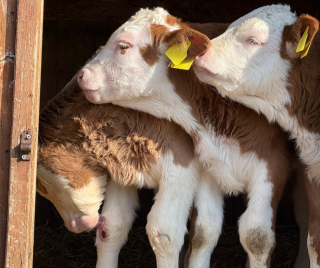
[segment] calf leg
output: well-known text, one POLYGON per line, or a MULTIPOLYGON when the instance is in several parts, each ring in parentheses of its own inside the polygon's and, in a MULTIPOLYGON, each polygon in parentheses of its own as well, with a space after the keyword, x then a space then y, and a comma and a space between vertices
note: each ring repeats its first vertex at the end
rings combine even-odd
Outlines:
POLYGON ((105 200, 101 215, 105 217, 105 226, 97 230, 97 235, 96 242, 98 257, 96 268, 118 268, 118 256, 121 248, 126 240, 135 216, 135 210, 138 206, 138 199, 137 188, 132 186, 127 187, 121 186, 111 180, 108 183, 105 195, 105 200))
POLYGON ((299 251, 293 268, 301 268, 310 267, 310 262, 308 252, 307 241, 308 233, 309 213, 308 198, 306 193, 305 184, 306 177, 303 170, 299 170, 298 173, 297 181, 293 191, 293 197, 295 217, 300 229, 300 238, 299 251))
POLYGON ((185 267, 194 268, 203 268, 210 267, 210 260, 212 252, 218 241, 221 232, 223 221, 223 195, 218 184, 210 177, 206 178, 203 176, 199 184, 197 194, 195 198, 194 207, 192 212, 189 236, 189 247, 185 262, 185 267))
POLYGON ((148 220, 146 228, 150 243, 156 256, 157 268, 178 268, 179 252, 183 244, 186 231, 186 224, 190 208, 192 204, 196 184, 195 179, 197 176, 194 170, 181 167, 172 168, 172 171, 167 163, 165 173, 161 181, 158 192, 155 198, 155 202, 148 216, 148 220))
POLYGON ((270 258, 275 245, 275 233, 274 235, 275 223, 276 209, 283 190, 284 184, 278 185, 273 185, 273 183, 268 181, 266 175, 266 179, 255 180, 253 185, 249 189, 248 198, 249 200, 247 209, 241 217, 239 221, 239 227, 240 241, 248 255, 250 267, 253 268, 270 267, 270 258))
POLYGON ((308 235, 308 239, 307 243, 310 260, 310 268, 320 268, 320 186, 318 182, 314 179, 306 179, 305 181, 306 191, 308 196, 310 212, 309 225, 308 235))

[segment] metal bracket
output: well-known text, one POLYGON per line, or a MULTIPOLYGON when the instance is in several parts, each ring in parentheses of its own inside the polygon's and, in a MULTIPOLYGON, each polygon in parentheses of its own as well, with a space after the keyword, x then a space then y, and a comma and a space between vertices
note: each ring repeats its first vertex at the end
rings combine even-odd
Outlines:
POLYGON ((20 159, 23 161, 29 161, 30 159, 32 143, 32 137, 31 132, 29 129, 25 131, 24 130, 20 137, 20 159))

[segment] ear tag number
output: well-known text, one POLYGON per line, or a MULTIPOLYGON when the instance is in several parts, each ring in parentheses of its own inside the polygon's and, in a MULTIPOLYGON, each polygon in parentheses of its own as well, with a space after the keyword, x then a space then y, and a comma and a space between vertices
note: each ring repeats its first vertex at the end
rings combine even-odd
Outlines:
POLYGON ((297 47, 296 52, 300 52, 304 50, 306 42, 308 35, 308 31, 309 27, 308 25, 303 35, 300 39, 297 47))
POLYGON ((181 69, 185 70, 189 70, 191 67, 194 61, 195 60, 187 60, 189 61, 184 61, 177 65, 174 65, 174 63, 171 64, 171 68, 181 69))
POLYGON ((168 58, 172 61, 175 66, 179 65, 187 56, 187 51, 192 42, 188 41, 186 42, 187 46, 183 43, 172 45, 165 53, 168 58))

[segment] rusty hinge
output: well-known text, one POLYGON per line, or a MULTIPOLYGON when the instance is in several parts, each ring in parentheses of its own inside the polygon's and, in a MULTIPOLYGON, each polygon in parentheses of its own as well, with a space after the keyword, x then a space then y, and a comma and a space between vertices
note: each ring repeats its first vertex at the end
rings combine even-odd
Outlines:
POLYGON ((25 131, 24 130, 20 137, 20 159, 23 161, 29 161, 30 159, 32 143, 32 137, 31 132, 29 129, 25 131))

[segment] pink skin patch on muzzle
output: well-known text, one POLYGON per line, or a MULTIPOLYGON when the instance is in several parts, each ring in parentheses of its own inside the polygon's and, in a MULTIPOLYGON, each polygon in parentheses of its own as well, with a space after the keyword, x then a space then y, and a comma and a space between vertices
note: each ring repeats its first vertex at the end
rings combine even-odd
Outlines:
POLYGON ((107 229, 104 225, 105 223, 105 219, 104 217, 100 215, 99 218, 98 222, 96 226, 99 237, 102 242, 107 242, 109 237, 109 233, 107 229))

